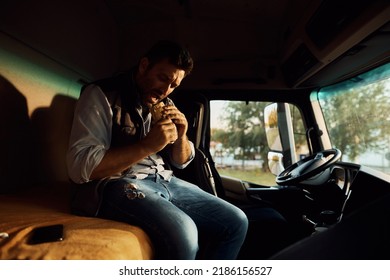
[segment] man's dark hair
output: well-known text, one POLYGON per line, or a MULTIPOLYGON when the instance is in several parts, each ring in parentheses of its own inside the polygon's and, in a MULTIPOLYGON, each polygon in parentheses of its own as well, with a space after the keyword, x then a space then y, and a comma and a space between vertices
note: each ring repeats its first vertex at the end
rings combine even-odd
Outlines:
POLYGON ((188 50, 183 47, 177 43, 172 41, 158 41, 143 57, 147 57, 149 61, 149 68, 153 67, 157 63, 165 59, 168 59, 169 63, 173 64, 178 68, 185 71, 186 75, 187 75, 192 71, 193 67, 193 60, 188 50))

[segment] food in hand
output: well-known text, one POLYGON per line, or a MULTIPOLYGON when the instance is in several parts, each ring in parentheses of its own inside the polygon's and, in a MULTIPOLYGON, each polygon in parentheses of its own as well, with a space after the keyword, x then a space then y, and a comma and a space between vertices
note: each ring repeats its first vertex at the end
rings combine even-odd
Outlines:
POLYGON ((159 102, 151 107, 152 121, 153 124, 159 121, 163 116, 163 112, 165 104, 163 102, 159 102))

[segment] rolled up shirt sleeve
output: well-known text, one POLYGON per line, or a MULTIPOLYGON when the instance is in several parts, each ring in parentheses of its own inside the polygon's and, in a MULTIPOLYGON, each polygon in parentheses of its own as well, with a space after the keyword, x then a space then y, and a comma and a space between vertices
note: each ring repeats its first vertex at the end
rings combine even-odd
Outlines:
POLYGON ((191 154, 189 158, 186 163, 180 164, 177 163, 172 159, 171 154, 169 155, 170 161, 171 164, 175 167, 179 169, 183 169, 185 168, 191 163, 195 156, 195 150, 194 145, 190 140, 189 142, 191 150, 191 154))
POLYGON ((89 85, 83 92, 78 101, 75 110, 72 128, 69 141, 69 146, 67 154, 67 161, 68 173, 71 180, 76 183, 84 183, 89 181, 92 172, 96 166, 100 163, 106 152, 110 148, 112 124, 112 111, 109 102, 99 87, 95 85, 89 85))

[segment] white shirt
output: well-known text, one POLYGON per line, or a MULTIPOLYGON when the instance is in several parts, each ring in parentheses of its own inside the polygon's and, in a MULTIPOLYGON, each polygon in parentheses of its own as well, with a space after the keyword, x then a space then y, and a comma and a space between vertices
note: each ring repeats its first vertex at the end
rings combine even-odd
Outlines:
MULTIPOLYGON (((110 147, 112 132, 112 121, 113 113, 110 105, 105 95, 99 87, 95 85, 89 85, 80 97, 77 103, 75 110, 67 157, 67 162, 69 177, 76 183, 84 183, 90 181, 90 177, 92 172, 102 160, 105 154, 110 147)), ((157 154, 153 154, 132 166, 123 174, 117 174, 121 176, 129 176, 135 178, 142 179, 146 177, 150 174, 157 173, 161 175, 168 182, 172 175, 172 171, 164 168, 164 162, 161 156, 157 154)), ((171 160, 171 164, 180 169, 184 168, 191 162, 195 154, 193 142, 190 142, 192 152, 189 161, 183 164, 178 164, 171 160)), ((151 114, 149 113, 143 121, 145 135, 149 132, 151 123, 151 114)))

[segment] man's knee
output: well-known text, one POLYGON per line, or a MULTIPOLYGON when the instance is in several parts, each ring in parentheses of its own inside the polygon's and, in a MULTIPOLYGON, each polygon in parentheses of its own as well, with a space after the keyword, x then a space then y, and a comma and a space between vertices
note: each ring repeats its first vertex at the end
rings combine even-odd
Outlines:
POLYGON ((178 259, 194 259, 197 253, 199 248, 198 241, 198 233, 197 226, 189 216, 181 217, 180 221, 176 228, 172 229, 174 233, 171 237, 174 244, 174 249, 176 252, 178 259))
POLYGON ((247 216, 240 208, 236 207, 235 206, 234 215, 231 217, 236 221, 234 222, 237 227, 237 230, 243 234, 244 235, 245 235, 248 229, 249 223, 247 216))

